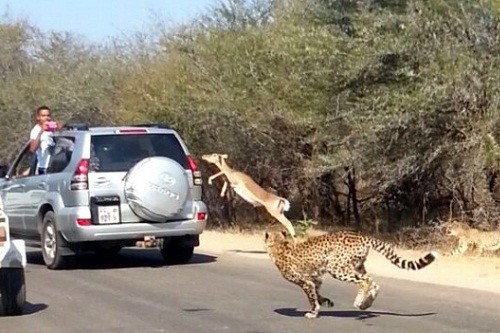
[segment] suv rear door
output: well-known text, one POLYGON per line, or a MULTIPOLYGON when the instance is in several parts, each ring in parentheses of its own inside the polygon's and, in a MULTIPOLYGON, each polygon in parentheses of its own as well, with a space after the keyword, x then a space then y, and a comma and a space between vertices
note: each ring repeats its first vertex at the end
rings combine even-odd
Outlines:
MULTIPOLYGON (((135 215, 126 201, 124 191, 124 180, 127 173, 136 163, 148 157, 159 156, 167 157, 176 161, 186 170, 186 177, 190 178, 190 187, 193 183, 188 164, 186 154, 176 135, 172 132, 156 133, 150 133, 146 130, 138 129, 131 129, 111 134, 93 133, 91 139, 91 148, 89 166, 89 191, 92 213, 95 221, 97 212, 93 205, 97 202, 107 203, 111 204, 119 199, 120 207, 120 221, 124 223, 142 221, 139 217, 135 215)), ((171 219, 186 219, 191 207, 190 207, 171 219)), ((187 203, 191 204, 190 193, 187 203)))
POLYGON ((24 228, 26 233, 33 234, 37 235, 37 226, 38 214, 40 206, 45 202, 48 190, 48 186, 47 179, 48 175, 44 174, 45 175, 35 175, 25 178, 24 198, 25 202, 23 203, 25 208, 24 217, 24 228))

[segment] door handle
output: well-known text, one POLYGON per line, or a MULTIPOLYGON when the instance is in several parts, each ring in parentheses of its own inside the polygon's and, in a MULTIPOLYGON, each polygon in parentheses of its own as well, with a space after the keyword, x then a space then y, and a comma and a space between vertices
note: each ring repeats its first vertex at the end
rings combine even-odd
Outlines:
POLYGON ((13 185, 8 185, 2 188, 3 190, 8 191, 14 189, 20 188, 24 188, 25 186, 25 184, 11 184, 13 185))
POLYGON ((37 188, 44 189, 45 189, 47 184, 44 182, 39 183, 37 184, 37 188))
POLYGON ((100 185, 105 184, 110 182, 111 181, 107 178, 103 177, 100 177, 96 179, 94 183, 98 185, 100 185))

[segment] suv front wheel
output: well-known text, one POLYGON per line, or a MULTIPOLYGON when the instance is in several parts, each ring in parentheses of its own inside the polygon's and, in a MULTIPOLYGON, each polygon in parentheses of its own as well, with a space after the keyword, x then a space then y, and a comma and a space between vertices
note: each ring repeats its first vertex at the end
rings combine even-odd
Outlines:
POLYGON ((43 226, 41 236, 41 244, 43 259, 46 265, 50 269, 60 269, 64 267, 66 263, 65 257, 61 253, 61 248, 63 241, 62 237, 57 230, 55 224, 55 216, 52 211, 48 211, 44 216, 43 221, 43 226))
POLYGON ((164 239, 161 244, 160 247, 161 254, 165 261, 168 265, 183 264, 189 262, 193 255, 194 251, 194 246, 187 245, 175 238, 171 239, 164 239))

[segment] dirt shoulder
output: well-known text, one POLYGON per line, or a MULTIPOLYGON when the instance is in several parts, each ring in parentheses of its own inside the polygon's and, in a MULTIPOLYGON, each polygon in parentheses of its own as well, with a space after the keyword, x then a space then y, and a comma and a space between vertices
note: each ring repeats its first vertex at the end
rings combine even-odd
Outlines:
MULTIPOLYGON (((500 293, 500 257, 474 257, 468 256, 440 257, 437 262, 420 271, 410 271, 402 270, 393 265, 384 257, 372 250, 365 265, 369 273, 377 275, 422 282, 482 290, 496 293, 500 293)), ((212 231, 206 231, 201 235, 200 246, 196 251, 220 255, 232 255, 252 257, 265 260, 269 260, 263 246, 263 232, 252 234, 235 233, 212 231)), ((398 250, 398 253, 409 259, 417 258, 424 253, 408 250, 398 250)))

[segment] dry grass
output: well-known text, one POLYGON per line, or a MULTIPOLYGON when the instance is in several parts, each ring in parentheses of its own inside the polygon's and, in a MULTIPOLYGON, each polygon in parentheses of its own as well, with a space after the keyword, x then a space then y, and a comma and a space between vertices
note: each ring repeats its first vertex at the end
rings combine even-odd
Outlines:
POLYGON ((461 255, 482 256, 500 256, 500 251, 483 251, 483 249, 500 241, 500 230, 492 231, 485 231, 476 229, 469 226, 466 223, 457 221, 447 221, 439 225, 416 228, 405 228, 390 236, 399 247, 415 250, 421 250, 438 249, 445 253, 453 250, 457 248, 460 241, 468 243, 468 249, 461 255), (450 232, 451 228, 456 228, 460 231, 453 233, 450 232))
MULTIPOLYGON (((439 250, 443 253, 451 251, 457 248, 459 240, 458 236, 450 235, 447 228, 450 222, 429 226, 425 226, 417 228, 413 227, 404 228, 397 232, 390 234, 380 234, 374 237, 379 238, 392 243, 401 249, 422 251, 439 250)), ((500 241, 500 230, 496 231, 483 231, 471 228, 464 223, 459 223, 466 233, 459 236, 465 239, 471 243, 468 249, 463 255, 468 256, 495 257, 500 257, 500 250, 494 251, 480 251, 477 244, 491 244, 500 241)), ((247 222, 243 223, 237 223, 228 227, 209 227, 209 230, 223 233, 249 235, 262 235, 267 231, 273 231, 284 230, 279 223, 267 223, 251 224, 247 222)), ((304 239, 308 237, 320 235, 329 232, 353 229, 336 227, 328 228, 315 228, 313 223, 310 227, 305 229, 298 233, 299 239, 304 239)))

